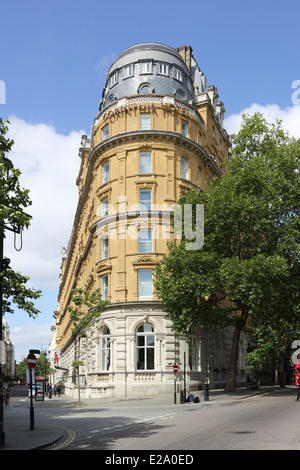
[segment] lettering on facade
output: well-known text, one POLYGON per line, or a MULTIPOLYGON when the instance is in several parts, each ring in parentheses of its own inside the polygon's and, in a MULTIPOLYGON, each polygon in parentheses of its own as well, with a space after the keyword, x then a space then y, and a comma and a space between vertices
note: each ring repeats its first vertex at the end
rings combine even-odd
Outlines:
POLYGON ((150 307, 146 308, 138 307, 129 307, 127 308, 121 309, 121 312, 124 313, 141 312, 147 312, 157 311, 161 311, 161 308, 159 307, 150 307))
MULTIPOLYGON (((118 107, 104 114, 103 119, 105 121, 110 120, 114 120, 120 116, 122 117, 127 114, 129 114, 133 111, 134 112, 138 110, 142 112, 149 112, 156 109, 153 103, 147 104, 138 104, 134 103, 118 107)), ((176 113, 183 116, 187 116, 189 111, 185 108, 178 105, 171 104, 167 103, 162 103, 161 108, 166 112, 174 114, 176 113)))

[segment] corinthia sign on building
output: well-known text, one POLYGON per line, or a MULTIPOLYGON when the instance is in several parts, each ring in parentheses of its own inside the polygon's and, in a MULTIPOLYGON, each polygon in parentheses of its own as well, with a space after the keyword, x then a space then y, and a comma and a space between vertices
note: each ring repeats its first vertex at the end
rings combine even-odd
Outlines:
MULTIPOLYGON (((59 366, 55 380, 63 382, 67 395, 77 394, 75 373, 71 365, 75 359, 75 347, 67 309, 72 288, 79 287, 92 290, 101 287, 103 297, 110 301, 97 327, 91 328, 86 339, 80 371, 81 393, 87 397, 110 396, 140 396, 173 392, 173 363, 182 364, 177 375, 178 388, 183 387, 183 363, 186 356, 187 382, 190 390, 202 388, 204 381, 203 353, 204 349, 204 335, 200 326, 187 336, 174 337, 172 327, 153 291, 153 270, 168 251, 167 243, 174 237, 169 221, 170 211, 181 195, 194 187, 205 192, 207 179, 222 176, 222 163, 230 151, 230 140, 223 127, 224 107, 214 86, 209 86, 193 55, 191 47, 172 48, 157 43, 145 43, 127 48, 109 68, 98 112, 93 123, 90 136, 83 136, 79 152, 81 164, 77 180, 79 200, 68 248, 63 250, 58 310, 56 314, 56 347, 59 352, 59 366)), ((225 383, 225 369, 229 359, 231 331, 225 329, 212 331, 209 336, 209 357, 210 379, 217 387, 225 383)), ((246 350, 247 338, 243 336, 241 350, 246 350)))

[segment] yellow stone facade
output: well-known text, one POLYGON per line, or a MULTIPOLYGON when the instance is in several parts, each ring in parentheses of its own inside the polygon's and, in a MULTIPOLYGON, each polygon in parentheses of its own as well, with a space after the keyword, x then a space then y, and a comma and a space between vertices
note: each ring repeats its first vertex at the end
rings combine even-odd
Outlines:
MULTIPOLYGON (((173 377, 170 373, 170 362, 182 360, 183 350, 191 357, 190 344, 187 338, 177 339, 172 335, 171 326, 149 283, 151 272, 168 251, 167 243, 174 238, 169 221, 170 211, 181 195, 193 188, 207 192, 207 180, 222 176, 224 169, 223 164, 230 152, 230 140, 223 126, 224 106, 218 99, 217 89, 213 86, 199 90, 194 84, 191 100, 170 94, 156 93, 154 89, 144 94, 140 92, 115 98, 110 102, 103 101, 93 123, 90 137, 83 135, 79 153, 81 164, 77 180, 79 198, 69 245, 63 253, 59 294, 59 307, 56 313, 56 341, 64 371, 63 379, 68 390, 72 389, 70 364, 73 359, 71 325, 67 308, 73 287, 81 287, 92 290, 99 287, 111 303, 102 315, 99 327, 91 332, 82 373, 85 378, 84 385, 89 396, 133 395, 171 391, 173 386, 173 377), (155 352, 150 366, 140 366, 136 357, 140 354, 150 354, 150 350, 139 352, 139 326, 147 324, 153 333, 155 352), (104 344, 109 344, 109 356, 103 369, 104 344), (109 342, 103 332, 109 331, 109 342)), ((137 68, 145 58, 152 58, 152 75, 160 63, 166 64, 158 69, 171 80, 180 82, 179 70, 189 76, 197 65, 190 46, 173 50, 164 46, 143 44, 125 56, 121 54, 108 72, 106 86, 107 93, 113 79, 121 86, 122 73, 131 73, 135 78, 137 68), (129 68, 128 62, 132 61, 135 53, 134 71, 129 68)), ((199 336, 195 351, 197 364, 194 367, 198 382, 203 371, 199 336)), ((140 73, 138 77, 143 86, 145 77, 140 73)), ((191 76, 186 89, 191 89, 191 76)), ((156 79, 158 86, 160 77, 157 71, 156 79)))

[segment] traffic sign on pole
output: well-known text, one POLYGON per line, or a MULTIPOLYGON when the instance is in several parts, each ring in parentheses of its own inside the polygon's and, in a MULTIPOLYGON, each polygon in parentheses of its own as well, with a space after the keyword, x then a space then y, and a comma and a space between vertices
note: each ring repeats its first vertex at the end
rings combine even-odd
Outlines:
POLYGON ((27 360, 27 364, 29 368, 34 369, 36 367, 37 361, 36 356, 34 354, 30 353, 29 355, 28 353, 27 360))
POLYGON ((175 364, 174 363, 173 368, 174 373, 177 373, 179 369, 177 364, 175 364))

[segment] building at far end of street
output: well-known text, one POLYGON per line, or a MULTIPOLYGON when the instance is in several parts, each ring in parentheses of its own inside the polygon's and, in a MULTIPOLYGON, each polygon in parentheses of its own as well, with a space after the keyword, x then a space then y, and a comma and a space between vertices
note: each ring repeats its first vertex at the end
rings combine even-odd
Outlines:
POLYGON ((1 355, 1 363, 2 375, 5 379, 5 377, 14 378, 16 373, 15 362, 15 347, 14 343, 10 339, 10 335, 9 326, 6 320, 3 319, 2 324, 2 340, 0 345, 1 349, 0 353, 1 355))

